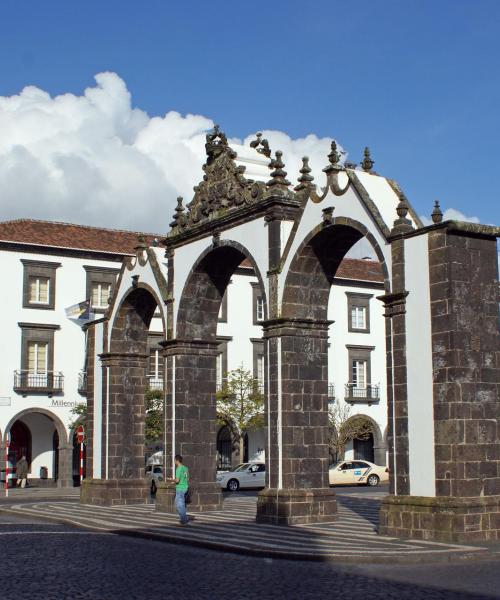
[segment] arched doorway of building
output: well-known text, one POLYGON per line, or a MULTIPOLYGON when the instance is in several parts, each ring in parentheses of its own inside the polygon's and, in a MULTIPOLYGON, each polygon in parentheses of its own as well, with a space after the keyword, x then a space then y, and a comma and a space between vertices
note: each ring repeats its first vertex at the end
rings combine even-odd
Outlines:
POLYGON ((230 429, 226 424, 219 429, 217 436, 217 470, 229 470, 232 465, 232 447, 233 447, 230 429))
POLYGON ((32 441, 30 429, 20 420, 16 420, 10 428, 10 440, 9 457, 10 469, 15 469, 17 461, 24 455, 28 463, 29 470, 31 468, 32 456, 32 441))
MULTIPOLYGON (((222 503, 221 492, 215 482, 215 473, 217 461, 216 402, 216 370, 218 349, 217 328, 220 307, 228 284, 232 276, 243 261, 249 261, 258 280, 259 294, 262 299, 261 307, 264 319, 267 318, 267 303, 262 277, 255 261, 249 252, 241 244, 228 240, 218 240, 199 257, 190 272, 183 288, 176 319, 175 339, 166 344, 168 370, 175 366, 175 382, 176 418, 174 435, 176 452, 182 454, 189 463, 192 479, 197 482, 193 500, 194 506, 206 509, 219 509, 222 503)), ((248 458, 248 440, 245 452, 248 458)))
POLYGON ((69 451, 66 430, 60 419, 49 411, 42 409, 28 409, 15 416, 6 428, 6 435, 10 435, 11 444, 9 456, 10 468, 15 470, 15 463, 25 453, 29 466, 28 480, 32 485, 41 486, 71 486, 69 451))

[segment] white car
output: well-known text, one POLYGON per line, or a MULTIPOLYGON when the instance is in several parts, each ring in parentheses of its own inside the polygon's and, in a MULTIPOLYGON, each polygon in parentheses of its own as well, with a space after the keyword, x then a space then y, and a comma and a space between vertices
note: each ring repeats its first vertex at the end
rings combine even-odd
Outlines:
POLYGON ((362 484, 372 486, 376 486, 380 483, 387 483, 389 480, 389 468, 382 466, 378 466, 370 462, 362 460, 355 460, 349 461, 345 460, 332 465, 329 469, 329 485, 353 485, 362 484))
POLYGON ((234 492, 241 488, 265 488, 265 463, 253 463, 244 463, 237 466, 228 471, 220 471, 217 473, 216 480, 220 487, 234 492))

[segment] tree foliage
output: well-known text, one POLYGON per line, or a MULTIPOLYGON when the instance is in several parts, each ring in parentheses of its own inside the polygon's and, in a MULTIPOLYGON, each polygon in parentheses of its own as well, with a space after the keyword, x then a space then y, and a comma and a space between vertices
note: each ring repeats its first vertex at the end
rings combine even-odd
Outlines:
POLYGON ((264 397, 260 390, 259 381, 247 370, 241 367, 228 372, 225 380, 216 395, 217 405, 217 413, 219 422, 229 427, 234 443, 239 444, 240 460, 244 456, 244 439, 247 432, 260 428, 264 425, 264 397))
POLYGON ((145 395, 145 410, 146 414, 145 421, 145 437, 146 443, 153 442, 161 439, 163 432, 164 411, 163 398, 163 390, 154 389, 156 390, 149 389, 145 395))
POLYGON ((70 430, 73 430, 77 425, 82 424, 86 432, 87 430, 87 404, 83 402, 77 404, 71 409, 70 413, 73 417, 69 424, 70 430))
POLYGON ((349 441, 354 439, 365 440, 374 432, 371 423, 363 416, 351 415, 351 406, 337 400, 329 407, 329 450, 333 461, 339 460, 344 457, 346 445, 349 441))

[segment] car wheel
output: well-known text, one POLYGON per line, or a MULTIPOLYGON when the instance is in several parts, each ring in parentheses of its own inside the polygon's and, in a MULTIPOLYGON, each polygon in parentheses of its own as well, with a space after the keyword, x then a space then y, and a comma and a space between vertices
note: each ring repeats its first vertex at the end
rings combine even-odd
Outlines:
POLYGON ((227 488, 228 490, 233 492, 238 491, 238 490, 240 486, 238 480, 234 479, 230 479, 227 484, 227 488))
POLYGON ((154 479, 151 483, 151 493, 152 495, 156 494, 157 490, 157 487, 155 482, 154 479))
POLYGON ((368 477, 367 482, 368 486, 372 486, 373 487, 378 485, 379 483, 379 478, 377 475, 373 474, 368 477))

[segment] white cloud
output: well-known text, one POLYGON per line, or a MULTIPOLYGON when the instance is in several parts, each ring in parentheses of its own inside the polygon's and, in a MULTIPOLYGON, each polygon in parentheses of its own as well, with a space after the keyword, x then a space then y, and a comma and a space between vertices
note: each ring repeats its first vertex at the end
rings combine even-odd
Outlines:
MULTIPOLYGON (((192 187, 200 181, 202 174, 201 167, 205 160, 205 132, 213 126, 213 120, 199 115, 181 115, 173 110, 162 117, 149 117, 143 110, 132 108, 130 94, 124 81, 117 74, 108 72, 96 75, 96 86, 86 89, 82 96, 68 94, 52 97, 44 91, 32 86, 26 87, 19 95, 0 98, 0 220, 25 217, 67 221, 111 227, 167 233, 177 195, 183 195, 187 203, 192 197, 192 187)), ((273 150, 283 150, 289 179, 295 182, 300 166, 300 158, 305 154, 309 155, 317 184, 323 185, 324 177, 320 169, 326 165, 330 139, 311 136, 294 140, 284 133, 276 131, 264 131, 273 150)), ((255 136, 251 135, 244 140, 246 144, 255 136)))
MULTIPOLYGON (((452 208, 446 208, 443 213, 443 221, 450 220, 463 221, 475 223, 480 223, 479 217, 473 216, 467 216, 456 209, 452 208)), ((432 219, 427 216, 421 216, 422 223, 426 226, 432 224, 432 219)))

